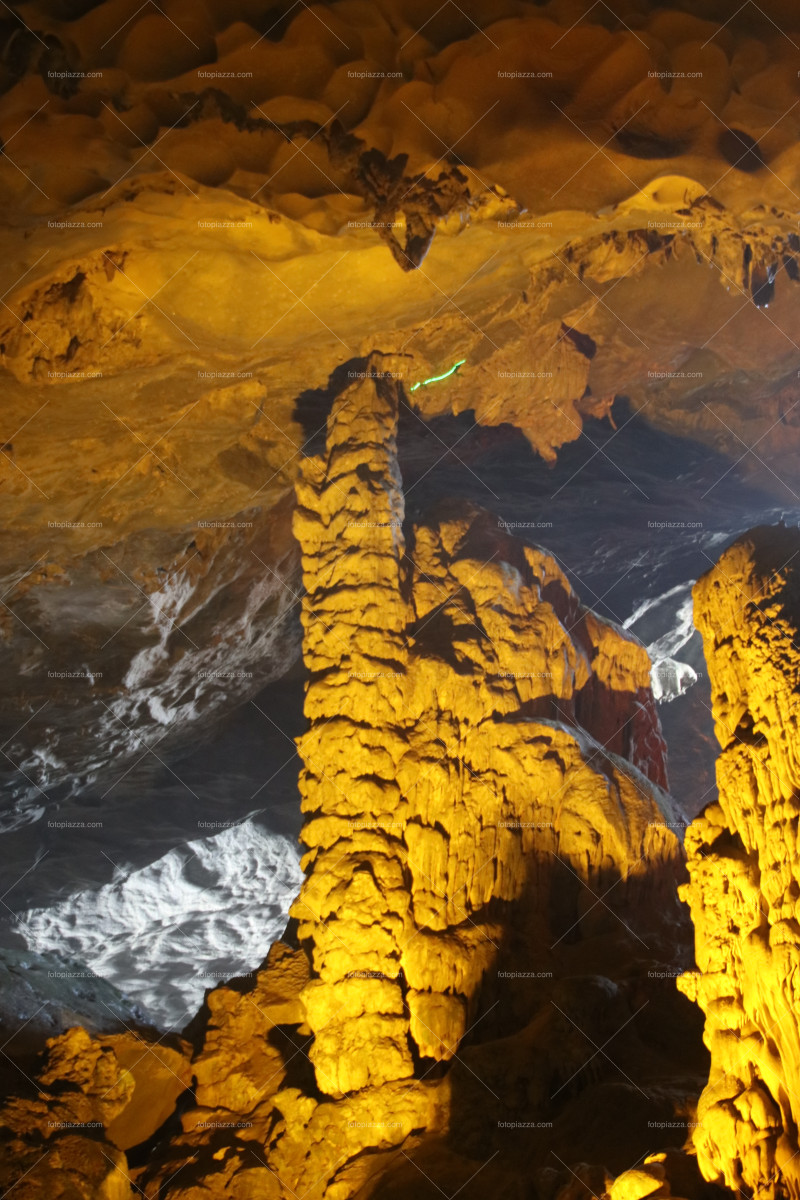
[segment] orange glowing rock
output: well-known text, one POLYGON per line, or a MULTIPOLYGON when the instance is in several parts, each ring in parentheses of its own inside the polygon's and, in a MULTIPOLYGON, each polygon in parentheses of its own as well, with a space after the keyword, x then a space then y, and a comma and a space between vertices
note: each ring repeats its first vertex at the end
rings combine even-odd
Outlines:
MULTIPOLYGON (((471 1144, 504 1139, 508 1114, 521 1111, 546 1140, 553 1100, 578 1076, 591 1086, 606 1087, 601 1061, 587 1061, 585 1033, 596 1046, 621 1028, 636 1041, 636 1012, 625 999, 632 963, 643 952, 672 955, 685 933, 675 896, 681 819, 665 792, 665 749, 649 685, 649 659, 638 643, 582 606, 556 562, 542 550, 522 544, 491 514, 468 504, 445 504, 412 530, 404 520, 404 493, 397 462, 398 360, 374 355, 363 377, 341 389, 330 413, 325 451, 303 461, 293 526, 302 552, 307 732, 299 739, 305 880, 292 908, 291 945, 277 943, 255 976, 213 990, 191 1027, 195 1099, 137 1181, 147 1199, 226 1195, 245 1200, 319 1191, 346 1200, 385 1181, 405 1196, 404 1165, 434 1176, 455 1192, 474 1172, 471 1144), (448 1129, 462 1148, 442 1142, 448 1129)), ((646 1101, 668 1116, 684 1104, 685 1085, 665 1085, 675 1056, 654 1054, 646 1101)), ((513 1142, 484 1177, 496 1187, 529 1171, 529 1155, 513 1142)), ((106 1146, 134 1106, 121 1071, 120 1096, 110 1090, 101 1122, 106 1146)), ((661 1186, 649 1168, 615 1183, 621 1200, 642 1200, 661 1186)), ((81 1061, 93 1063, 105 1044, 85 1036, 81 1061)), ((19 1129, 26 1147, 42 1115, 34 1114, 19 1129)), ((46 1086, 70 1069, 54 1058, 46 1086)), ((92 1106, 86 1080, 76 1103, 92 1106)), ((141 1096, 153 1096, 150 1080, 138 1084, 141 1096)), ((637 966, 637 988, 651 987, 637 966)), ((670 987, 669 1014, 679 999, 670 987)), ((679 1006, 669 1021, 687 1019, 679 1006)))
POLYGON ((713 712, 721 750, 716 767, 720 799, 695 820, 686 834, 690 883, 682 889, 695 923, 697 970, 679 980, 681 988, 706 1014, 705 1039, 712 1056, 709 1082, 700 1099, 694 1145, 704 1177, 733 1189, 748 1189, 762 1197, 800 1196, 800 1158, 797 1138, 800 1055, 798 1044, 800 957, 798 827, 800 816, 796 708, 800 668, 797 641, 800 619, 797 529, 760 527, 736 541, 695 587, 695 620, 702 633, 712 686, 713 712))

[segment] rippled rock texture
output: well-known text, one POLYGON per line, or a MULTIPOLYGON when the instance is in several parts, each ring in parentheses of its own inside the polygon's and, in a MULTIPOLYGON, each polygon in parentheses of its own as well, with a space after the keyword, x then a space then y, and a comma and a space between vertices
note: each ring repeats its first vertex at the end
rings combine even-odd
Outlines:
POLYGON ((528 887, 549 904, 551 864, 563 856, 592 887, 624 879, 619 900, 633 903, 638 888, 669 904, 669 868, 679 858, 677 839, 662 825, 657 797, 603 749, 614 750, 664 784, 664 747, 649 685, 649 661, 644 649, 581 608, 553 560, 514 541, 489 513, 469 510, 414 529, 407 549, 395 444, 399 389, 391 380, 391 359, 383 381, 366 380, 336 398, 324 458, 309 458, 299 485, 295 530, 304 554, 304 657, 311 677, 305 707, 312 726, 301 742, 308 880, 294 909, 301 941, 312 940, 316 979, 307 996, 318 1085, 336 1095, 414 1075, 413 1050, 423 1059, 449 1059, 475 1018, 475 994, 502 937, 502 906, 521 900, 528 887))
POLYGON ((190 738, 291 667, 299 652, 296 588, 299 560, 290 530, 291 504, 287 496, 273 507, 247 509, 234 520, 196 522, 178 530, 149 530, 105 544, 99 529, 93 547, 81 553, 47 555, 16 579, 7 580, 6 604, 0 617, 0 659, 4 666, 2 695, 5 756, 2 765, 16 803, 6 808, 0 820, 7 828, 41 815, 47 804, 47 790, 79 780, 85 784, 114 773, 117 780, 130 763, 168 736, 190 738))
POLYGON ((695 587, 695 619, 703 635, 712 686, 714 721, 721 748, 717 768, 719 800, 694 821, 686 835, 690 881, 683 889, 695 926, 698 970, 681 979, 682 990, 701 1005, 706 1017, 705 1039, 712 1056, 710 1079, 699 1103, 694 1143, 703 1175, 730 1188, 765 1197, 800 1195, 798 1071, 798 1029, 800 962, 800 872, 796 831, 800 822, 797 716, 800 591, 798 530, 779 527, 759 527, 736 541, 695 587))
MULTIPOLYGON (((484 509, 444 507, 424 523, 407 527, 395 442, 402 387, 394 377, 394 360, 378 357, 334 399, 324 451, 304 460, 294 519, 304 573, 303 626, 308 730, 300 739, 306 877, 292 909, 291 944, 275 943, 260 971, 212 992, 192 1025, 194 1096, 181 1102, 183 1133, 166 1126, 158 1145, 131 1164, 136 1185, 149 1198, 429 1195, 442 1188, 475 1197, 531 1179, 538 1196, 567 1195, 574 1169, 603 1190, 636 1159, 663 1151, 648 1169, 664 1177, 663 1150, 681 1143, 704 1072, 691 1007, 674 992, 674 975, 687 965, 687 928, 674 891, 682 870, 681 818, 665 791, 665 751, 648 682, 649 662, 641 645, 582 606, 552 558, 515 540, 484 509)), ((32 1119, 15 1136, 44 1155, 27 1177, 30 1196, 47 1194, 48 1134, 32 1119)), ((105 1141, 123 1147, 106 1120, 105 1141)))
POLYGON ((569 0, 466 0, 431 11, 421 0, 340 0, 324 5, 223 0, 201 4, 36 0, 0 23, 0 196, 6 216, 0 235, 0 364, 4 370, 0 457, 5 649, 9 671, 25 678, 11 695, 30 725, 9 751, 18 792, 57 787, 73 771, 88 777, 110 763, 47 756, 52 730, 78 708, 92 710, 84 733, 132 756, 136 737, 161 736, 171 714, 185 727, 217 712, 222 663, 198 661, 181 629, 227 625, 220 646, 249 655, 253 688, 229 680, 220 702, 230 708, 286 669, 298 649, 290 611, 300 573, 266 531, 288 527, 286 513, 308 432, 297 415, 307 394, 332 389, 375 350, 392 353, 423 417, 472 412, 480 425, 513 424, 547 462, 623 396, 642 420, 746 459, 749 448, 782 479, 798 444, 797 372, 800 304, 796 199, 800 34, 789 0, 722 12, 717 0, 694 4, 691 13, 628 1, 577 11, 569 0), (60 659, 52 722, 37 718, 41 643, 60 659), (258 613, 222 599, 255 582, 253 553, 273 570, 258 613), (49 642, 48 613, 70 609, 74 636, 49 642), (84 612, 109 580, 116 595, 97 626, 84 612), (257 533, 213 540, 206 531, 249 521, 257 533), (106 668, 91 660, 106 643, 119 653, 106 668), (421 385, 462 364, 442 387, 421 385), (106 685, 84 684, 107 669, 106 685))
MULTIPOLYGON (((9 824, 33 820, 62 783, 93 781, 164 734, 196 732, 292 666, 303 631, 308 729, 301 739, 305 873, 290 927, 255 974, 211 993, 172 1062, 167 1108, 137 1109, 166 1062, 149 1039, 137 1077, 125 1044, 73 1032, 55 1040, 31 1094, 7 1105, 3 1185, 20 1197, 64 1195, 178 1200, 506 1194, 565 1200, 610 1191, 615 1200, 703 1194, 691 1157, 677 1155, 708 1072, 697 1050, 699 1012, 675 992, 673 976, 692 965, 675 888, 684 862, 643 648, 581 605, 552 557, 513 540, 490 513, 465 502, 408 522, 395 448, 398 404, 408 398, 423 421, 452 414, 521 431, 544 463, 625 397, 631 417, 765 463, 780 484, 796 453, 800 254, 796 210, 800 33, 791 0, 726 9, 720 0, 696 0, 691 13, 629 0, 583 8, 568 0, 466 0, 434 10, 422 0, 332 2, 36 0, 0 20, 0 276, 2 640, 10 726, 1 732, 14 792, 9 824)), ((705 1177, 749 1192, 796 1194, 793 775, 790 732, 793 619, 766 543, 728 566, 734 585, 708 598, 707 638, 717 671, 723 799, 692 828, 689 900, 695 912, 699 965, 682 986, 705 1009, 713 1067, 693 1143, 705 1177)))

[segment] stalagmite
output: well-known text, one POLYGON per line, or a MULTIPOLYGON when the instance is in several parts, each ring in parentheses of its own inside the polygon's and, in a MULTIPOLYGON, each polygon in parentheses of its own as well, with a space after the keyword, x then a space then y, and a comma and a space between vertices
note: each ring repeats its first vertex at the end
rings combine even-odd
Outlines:
MULTIPOLYGON (((521 1125, 548 1133, 554 1096, 570 1158, 576 1162, 573 1105, 619 1069, 619 1087, 654 1117, 684 1112, 692 1069, 653 1049, 641 1079, 595 1048, 612 1038, 624 1059, 634 1053, 649 995, 664 1005, 660 963, 680 962, 686 932, 674 893, 682 862, 680 816, 665 791, 665 749, 649 685, 649 657, 636 641, 582 606, 553 558, 511 536, 495 516, 474 506, 446 503, 414 525, 407 523, 396 446, 398 411, 407 401, 396 359, 378 355, 332 400, 325 449, 303 461, 293 527, 302 552, 306 731, 300 739, 305 879, 292 908, 291 944, 276 944, 255 976, 212 991, 192 1026, 194 1098, 137 1183, 149 1200, 316 1195, 345 1200, 387 1186, 409 1194, 402 1170, 411 1164, 456 1190, 474 1174, 476 1146, 486 1147, 483 1186, 498 1186, 528 1170, 528 1155, 507 1131, 521 1125)), ((569 1187, 570 1167, 537 1163, 541 1187, 569 1187)), ((666 1005, 676 1029, 687 1016, 672 988, 666 1005)), ((47 1176, 32 1169, 28 1186, 45 1188, 47 1176)))
POLYGON ((721 749, 716 767, 720 799, 695 820, 686 834, 690 883, 682 889, 694 920, 698 970, 684 975, 679 985, 706 1013, 705 1040, 712 1055, 709 1081, 700 1099, 694 1145, 705 1178, 763 1198, 800 1196, 800 920, 800 862, 797 837, 800 820, 800 739, 796 709, 800 672, 800 576, 797 565, 800 542, 798 531, 780 526, 758 528, 737 540, 695 587, 695 620, 702 633, 711 680, 715 726, 721 749))

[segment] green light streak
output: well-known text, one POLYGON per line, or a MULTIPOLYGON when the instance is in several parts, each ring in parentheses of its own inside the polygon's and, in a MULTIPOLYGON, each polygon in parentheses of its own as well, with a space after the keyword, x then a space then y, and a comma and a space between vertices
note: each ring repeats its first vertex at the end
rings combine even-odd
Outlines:
POLYGON ((443 374, 431 377, 423 381, 418 382, 411 386, 410 391, 413 393, 421 387, 446 379, 454 374, 460 366, 465 364, 466 360, 459 360, 447 371, 443 374))

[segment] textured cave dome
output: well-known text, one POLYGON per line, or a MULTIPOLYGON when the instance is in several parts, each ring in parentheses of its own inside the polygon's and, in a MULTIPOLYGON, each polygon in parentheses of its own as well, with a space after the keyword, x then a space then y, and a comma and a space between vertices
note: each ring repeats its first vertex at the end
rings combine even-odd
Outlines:
MULTIPOLYGON (((465 368, 445 389, 416 392, 424 415, 473 410, 480 424, 514 423, 547 460, 622 395, 654 425, 698 437, 732 454, 754 432, 768 461, 796 437, 797 140, 800 133, 800 22, 791 4, 746 5, 732 17, 713 1, 684 10, 634 2, 583 9, 573 1, 471 0, 467 4, 342 0, 327 4, 203 3, 24 4, 7 13, 0 28, 0 169, 4 302, 0 338, 10 422, 1 468, 15 517, 66 491, 51 462, 57 444, 75 449, 79 465, 69 493, 102 507, 130 427, 177 431, 162 449, 167 468, 146 464, 171 513, 189 513, 193 480, 221 474, 207 508, 240 506, 267 477, 282 485, 294 477, 287 461, 303 437, 292 407, 303 390, 326 387, 335 370, 376 349, 406 355, 409 388, 464 359, 465 368), (198 455, 194 423, 174 420, 194 403, 209 445, 198 455), (259 409, 274 425, 255 428, 259 409), (33 416, 46 402, 51 423, 33 416)), ((113 520, 131 521, 137 474, 114 487, 113 520)))
POLYGON ((9 207, 47 213, 164 169, 191 194, 200 184, 250 196, 314 227, 335 224, 361 208, 346 162, 349 134, 382 157, 406 156, 409 173, 459 166, 473 194, 499 186, 529 210, 596 208, 624 199, 662 173, 696 177, 723 203, 788 202, 797 117, 788 112, 797 96, 797 12, 790 0, 775 0, 731 14, 722 0, 668 7, 636 0, 586 9, 573 1, 481 0, 444 4, 432 13, 424 0, 346 0, 299 6, 289 0, 168 1, 163 7, 120 0, 94 4, 55 1, 14 5, 3 22, 2 115, 6 150, 28 175, 6 173, 1 193, 9 207), (290 147, 281 130, 294 123, 299 141, 290 147), (596 151, 584 169, 588 143, 596 151))

